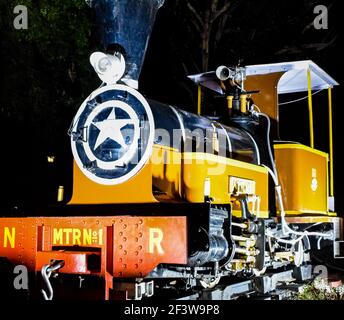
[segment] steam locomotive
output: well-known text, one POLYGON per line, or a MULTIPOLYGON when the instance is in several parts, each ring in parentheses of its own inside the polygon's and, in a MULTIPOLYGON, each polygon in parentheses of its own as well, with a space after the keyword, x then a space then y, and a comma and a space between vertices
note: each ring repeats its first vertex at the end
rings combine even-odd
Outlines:
POLYGON ((90 298, 95 299, 136 299, 162 297, 177 299, 233 299, 245 294, 264 294, 277 291, 279 284, 296 281, 300 282, 313 278, 311 252, 332 246, 334 256, 341 257, 342 221, 334 211, 332 151, 328 154, 314 149, 312 119, 310 112, 311 147, 278 139, 278 94, 308 91, 311 112, 312 90, 327 89, 331 98, 331 89, 338 83, 313 62, 307 61, 240 67, 219 66, 216 71, 190 76, 199 88, 206 87, 221 96, 226 116, 220 120, 190 113, 176 107, 147 99, 138 90, 138 80, 155 17, 164 0, 92 0, 90 4, 95 13, 99 33, 106 51, 93 53, 89 61, 103 83, 81 105, 70 127, 71 147, 74 158, 72 200, 66 205, 49 208, 30 217, 0 217, 0 257, 12 266, 25 265, 31 274, 28 293, 31 298, 60 299, 90 298))

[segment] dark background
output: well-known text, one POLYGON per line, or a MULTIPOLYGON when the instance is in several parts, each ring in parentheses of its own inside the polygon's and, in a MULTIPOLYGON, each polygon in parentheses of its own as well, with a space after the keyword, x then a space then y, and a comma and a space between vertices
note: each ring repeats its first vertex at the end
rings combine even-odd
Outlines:
MULTIPOLYGON (((50 0, 9 0, 0 2, 0 131, 1 143, 0 160, 1 176, 0 215, 5 215, 14 207, 25 208, 36 204, 55 203, 58 185, 65 185, 67 199, 71 195, 72 179, 72 158, 67 131, 74 116, 81 103, 100 83, 88 61, 89 55, 100 47, 94 32, 93 14, 83 0, 54 1, 50 0), (29 7, 29 30, 14 30, 12 23, 14 18, 13 9, 18 3, 29 7), (56 160, 52 165, 47 162, 47 155, 54 155, 56 160)), ((209 55, 206 60, 209 71, 220 65, 236 65, 239 61, 243 65, 311 59, 341 84, 343 76, 343 56, 339 1, 307 1, 293 0, 269 1, 233 0, 231 9, 215 21, 209 34, 209 55), (315 17, 312 9, 319 4, 328 6, 329 20, 327 30, 316 30, 312 23, 315 17)), ((196 88, 185 76, 204 71, 204 56, 201 49, 203 30, 195 27, 195 17, 189 8, 188 3, 196 9, 200 17, 205 18, 213 1, 181 0, 166 0, 157 17, 140 80, 140 91, 150 98, 176 105, 189 111, 196 112, 196 88)), ((297 104, 281 107, 281 139, 293 140, 308 144, 307 99, 297 104)), ((333 91, 334 102, 335 192, 338 213, 344 212, 343 189, 341 185, 344 175, 342 167, 343 157, 341 153, 341 102, 344 97, 340 86, 333 91)), ((314 96, 315 147, 328 152, 328 129, 327 90, 314 96)), ((210 115, 217 111, 218 106, 206 91, 204 112, 210 115)), ((282 97, 281 102, 303 97, 306 93, 282 97)), ((223 5, 230 1, 219 0, 219 9, 223 5)))

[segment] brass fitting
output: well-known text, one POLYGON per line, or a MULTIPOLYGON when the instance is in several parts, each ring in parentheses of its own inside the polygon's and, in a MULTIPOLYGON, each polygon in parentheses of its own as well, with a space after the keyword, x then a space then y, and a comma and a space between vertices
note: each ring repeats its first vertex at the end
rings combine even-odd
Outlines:
POLYGON ((247 95, 241 95, 240 98, 240 109, 241 113, 246 113, 247 111, 247 95))

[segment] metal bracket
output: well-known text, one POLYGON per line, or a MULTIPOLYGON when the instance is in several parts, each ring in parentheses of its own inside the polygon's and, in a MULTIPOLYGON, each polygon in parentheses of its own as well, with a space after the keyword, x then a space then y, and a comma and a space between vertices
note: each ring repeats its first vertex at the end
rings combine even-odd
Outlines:
POLYGON ((129 300, 140 300, 144 297, 152 297, 154 294, 154 281, 148 281, 150 282, 129 283, 122 283, 124 282, 114 284, 114 290, 119 291, 125 291, 126 293, 126 299, 129 300))
POLYGON ((344 259, 344 241, 334 241, 333 244, 333 250, 334 258, 337 259, 344 259))

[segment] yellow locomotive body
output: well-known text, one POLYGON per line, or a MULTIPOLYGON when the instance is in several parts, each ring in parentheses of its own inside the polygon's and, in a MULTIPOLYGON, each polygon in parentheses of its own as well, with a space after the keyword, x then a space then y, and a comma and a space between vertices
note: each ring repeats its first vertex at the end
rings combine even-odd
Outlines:
POLYGON ((329 186, 328 169, 328 154, 300 144, 277 144, 275 148, 276 165, 278 169, 279 178, 284 194, 284 204, 287 215, 317 214, 326 215, 336 215, 329 211, 328 201, 329 197, 328 186, 329 186))
MULTIPOLYGON (((230 204, 234 201, 231 197, 235 188, 233 182, 243 195, 248 188, 250 195, 259 195, 260 208, 257 218, 265 218, 269 217, 268 204, 268 171, 262 167, 215 155, 204 153, 183 153, 158 145, 154 145, 151 159, 134 179, 117 186, 102 186, 86 179, 78 167, 74 165, 74 191, 70 205, 103 203, 135 203, 178 202, 204 203, 205 188, 210 188, 207 195, 211 197, 214 204, 230 204), (159 188, 160 192, 154 194, 153 187, 159 188), (133 192, 133 190, 140 190, 140 192, 133 192)), ((234 214, 240 214, 238 206, 234 204, 234 214)))

